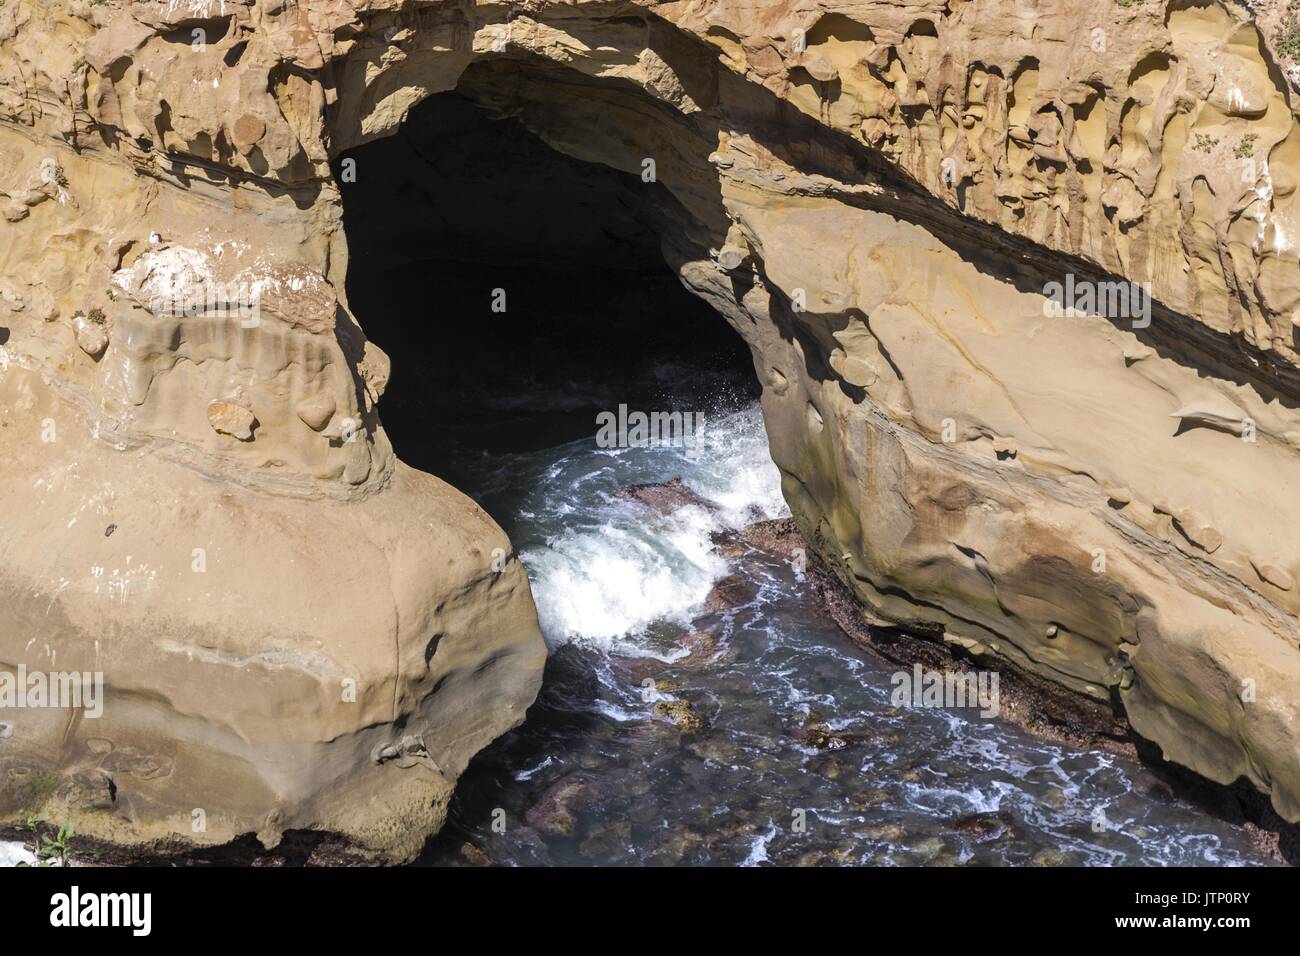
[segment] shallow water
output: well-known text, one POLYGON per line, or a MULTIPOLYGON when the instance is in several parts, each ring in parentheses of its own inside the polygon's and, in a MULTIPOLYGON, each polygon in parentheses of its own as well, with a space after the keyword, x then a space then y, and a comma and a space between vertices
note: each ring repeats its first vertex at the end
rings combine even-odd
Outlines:
MULTIPOLYGON (((1150 770, 1126 758, 1044 742, 1009 724, 971 710, 891 706, 893 667, 856 648, 806 596, 803 578, 788 562, 756 551, 724 558, 712 544, 715 533, 786 514, 756 404, 718 399, 719 384, 706 417, 703 452, 691 459, 680 448, 598 449, 592 437, 547 444, 561 413, 528 411, 555 401, 513 399, 491 411, 492 421, 429 436, 458 466, 447 478, 476 498, 510 533, 530 576, 551 655, 542 692, 524 724, 478 757, 461 780, 447 829, 425 854, 426 864, 458 863, 467 841, 501 864, 955 864, 1218 865, 1268 862, 1243 831, 1178 799, 1150 770), (679 477, 717 509, 689 505, 665 517, 617 493, 631 485, 679 477), (707 726, 692 735, 652 712, 657 700, 687 700, 707 726), (701 615, 712 585, 731 574, 736 606, 701 615), (808 742, 807 725, 824 723, 839 740, 823 750, 808 742), (530 435, 528 451, 502 448, 505 433, 530 435)), ((699 408, 699 392, 677 406, 699 408)))

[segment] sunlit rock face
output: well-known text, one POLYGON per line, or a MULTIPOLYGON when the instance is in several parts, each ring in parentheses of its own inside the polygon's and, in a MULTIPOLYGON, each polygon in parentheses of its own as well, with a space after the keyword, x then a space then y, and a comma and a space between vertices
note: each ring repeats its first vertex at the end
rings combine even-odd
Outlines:
POLYGON ((8 669, 103 672, 104 716, 15 707, 0 713, 0 812, 77 806, 82 831, 124 843, 221 841, 252 831, 272 845, 286 829, 331 829, 390 859, 408 859, 441 824, 455 779, 473 754, 522 718, 538 687, 545 653, 526 579, 499 527, 454 489, 396 459, 376 410, 392 368, 349 311, 342 192, 385 169, 367 166, 363 144, 394 134, 422 99, 451 90, 492 116, 512 118, 558 152, 635 175, 654 199, 640 205, 669 263, 751 346, 774 459, 802 534, 875 618, 903 624, 1118 707, 1169 758, 1217 782, 1251 781, 1287 820, 1300 820, 1300 590, 1300 379, 1293 322, 1300 304, 1300 140, 1281 40, 1294 26, 1281 6, 1255 14, 1228 3, 991 0, 835 3, 526 3, 18 2, 0 9, 0 591, 0 659, 8 669))

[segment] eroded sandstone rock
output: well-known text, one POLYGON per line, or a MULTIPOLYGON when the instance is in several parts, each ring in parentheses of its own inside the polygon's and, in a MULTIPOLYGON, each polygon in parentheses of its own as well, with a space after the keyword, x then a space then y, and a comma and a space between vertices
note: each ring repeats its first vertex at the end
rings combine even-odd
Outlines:
POLYGON ((242 441, 250 441, 253 437, 253 428, 257 420, 251 410, 232 400, 214 400, 207 405, 207 418, 213 430, 221 434, 229 435, 242 441))
POLYGON ((78 347, 89 356, 96 359, 101 356, 107 347, 109 339, 103 324, 102 312, 96 320, 79 313, 73 318, 73 328, 76 342, 78 347))
MULTIPOLYGON (((641 177, 652 158, 664 252, 685 283, 716 307, 753 349, 771 446, 799 531, 875 616, 934 633, 1103 702, 1116 692, 1133 726, 1172 759, 1216 781, 1251 780, 1287 819, 1300 820, 1299 574, 1300 362, 1293 333, 1300 308, 1300 144, 1289 55, 1277 52, 1291 15, 1281 3, 1184 2, 1099 5, 1086 0, 750 3, 494 3, 400 11, 376 4, 16 3, 0 9, 0 276, 29 307, 12 313, 0 351, 0 490, 14 547, 0 554, 0 589, 14 617, 0 635, 0 662, 31 664, 29 647, 105 673, 113 705, 93 733, 54 714, 5 714, 0 770, 31 781, 57 768, 86 773, 127 749, 150 760, 111 772, 119 805, 90 812, 82 830, 128 843, 167 837, 204 842, 301 826, 335 829, 393 858, 408 857, 440 822, 453 781, 475 750, 520 719, 539 682, 543 649, 522 569, 491 574, 486 555, 510 543, 468 500, 395 459, 377 415, 390 366, 348 313, 339 195, 349 185, 348 150, 394 132, 421 98, 454 88, 490 114, 514 117, 555 149, 641 177), (1069 274, 1085 283, 1126 280, 1150 286, 1148 315, 1051 309, 1046 288, 1069 274), (87 363, 66 324, 41 320, 112 298, 112 346, 87 363), (259 421, 254 442, 215 432, 206 411, 238 386, 259 421), (415 733, 430 758, 371 760, 415 733), (207 808, 208 830, 192 830, 193 808, 207 808)), ((10 817, 44 789, 5 788, 0 811, 10 817)))
POLYGON ((332 418, 337 407, 333 398, 326 393, 316 393, 303 399, 294 407, 299 418, 313 430, 319 432, 323 430, 332 418))

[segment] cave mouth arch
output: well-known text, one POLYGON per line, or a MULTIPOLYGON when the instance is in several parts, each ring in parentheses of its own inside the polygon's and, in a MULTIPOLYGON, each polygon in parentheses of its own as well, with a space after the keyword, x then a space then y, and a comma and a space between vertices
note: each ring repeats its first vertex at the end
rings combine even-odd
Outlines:
POLYGON ((459 90, 432 95, 413 108, 394 135, 351 149, 335 159, 349 250, 346 286, 349 307, 367 336, 392 358, 392 374, 379 411, 397 454, 409 464, 461 487, 457 456, 567 441, 595 434, 595 415, 621 405, 671 412, 754 402, 761 393, 749 347, 711 306, 687 289, 666 261, 660 234, 671 227, 673 196, 657 182, 558 152, 516 120, 492 115, 459 90), (345 160, 356 176, 340 175, 345 160))

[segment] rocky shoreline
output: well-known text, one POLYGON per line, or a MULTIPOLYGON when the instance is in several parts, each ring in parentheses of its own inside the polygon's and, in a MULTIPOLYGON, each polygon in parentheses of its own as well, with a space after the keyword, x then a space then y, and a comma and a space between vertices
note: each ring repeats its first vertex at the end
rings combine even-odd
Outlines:
MULTIPOLYGON (((1039 737, 1080 749, 1098 749, 1143 762, 1167 783, 1170 792, 1245 830, 1259 850, 1280 863, 1300 863, 1300 827, 1282 821, 1250 786, 1217 786, 1161 758, 1157 749, 1134 733, 1117 702, 1109 707, 1002 664, 999 716, 1039 737)), ((918 664, 938 672, 961 672, 988 664, 938 635, 907 631, 871 621, 850 590, 826 564, 810 552, 792 517, 756 521, 739 530, 714 536, 716 550, 732 560, 754 551, 792 563, 805 562, 804 580, 818 607, 858 646, 890 664, 905 668, 918 664)), ((153 866, 373 866, 373 857, 338 833, 290 831, 273 850, 265 848, 251 832, 220 846, 197 850, 179 840, 130 849, 91 838, 78 838, 74 864, 84 866, 148 865, 153 866)), ((664 516, 684 506, 715 507, 678 479, 669 482, 629 487, 625 496, 664 516)), ((670 722, 685 736, 703 731, 705 723, 688 702, 678 699, 656 702, 647 719, 670 722)), ((566 794, 551 787, 529 811, 528 824, 547 832, 566 825, 566 794)), ((739 606, 752 596, 737 588, 737 578, 729 575, 715 584, 701 612, 703 618, 739 606)), ((798 734, 808 746, 830 751, 853 742, 820 721, 807 724, 798 734)), ((682 638, 693 653, 668 669, 704 667, 717 647, 693 629, 682 638)), ((467 841, 451 857, 457 865, 481 866, 495 863, 481 848, 467 841)), ((637 684, 663 671, 662 663, 627 660, 626 679, 637 684)), ((677 691, 677 680, 652 677, 662 691, 677 691)), ((0 839, 21 840, 25 834, 2 828, 0 839)))
MULTIPOLYGON (((999 719, 1009 721, 1039 737, 1082 749, 1099 749, 1140 761, 1158 774, 1176 794, 1249 832, 1252 841, 1276 861, 1300 866, 1300 826, 1283 820, 1257 791, 1242 780, 1232 785, 1214 784, 1161 757, 1157 746, 1135 734, 1117 699, 1110 707, 1001 662, 996 663, 1001 678, 999 719)), ((808 584, 817 602, 855 644, 900 667, 922 666, 941 672, 991 666, 987 660, 971 656, 961 645, 944 641, 941 634, 902 630, 883 621, 872 622, 849 588, 827 564, 814 556, 810 561, 808 584)), ((797 552, 808 553, 793 518, 752 524, 742 538, 756 548, 792 560, 797 552)))
MULTIPOLYGON (((421 105, 444 95, 530 143, 603 171, 598 178, 476 144, 467 164, 486 182, 529 176, 524 193, 543 200, 601 180, 586 206, 531 204, 510 220, 459 210, 491 262, 511 263, 545 250, 600 269, 630 247, 652 249, 745 343, 761 393, 770 453, 807 548, 871 615, 1026 676, 1016 708, 1029 726, 1122 749, 1117 713, 1169 761, 1227 787, 1245 779, 1284 821, 1300 822, 1300 505, 1286 492, 1300 480, 1300 104, 1292 88, 1299 27, 1280 3, 906 2, 483 2, 467 5, 250 1, 213 7, 148 0, 16 0, 0 14, 0 485, 5 547, 0 549, 0 663, 104 673, 109 706, 100 722, 49 709, 2 714, 0 822, 38 804, 58 817, 79 804, 88 836, 116 844, 222 844, 253 831, 268 848, 298 830, 341 831, 386 861, 409 861, 442 825, 457 779, 473 757, 519 724, 538 690, 547 655, 531 593, 508 537, 465 494, 400 460, 379 413, 395 364, 367 333, 387 317, 353 312, 353 265, 407 263, 437 237, 445 276, 465 243, 434 212, 448 190, 428 189, 441 129, 420 126, 421 105), (1096 702, 1088 709, 1059 704, 1038 680, 1096 702), (370 149, 404 138, 415 154, 370 149)), ((506 280, 490 282, 454 322, 471 331, 506 310, 506 280)), ((396 364, 435 383, 460 349, 399 353, 396 364)), ((932 653, 893 635, 874 639, 884 654, 932 653)), ((494 390, 508 391, 514 358, 507 344, 494 390)), ((712 637, 701 627, 694 656, 707 660, 712 637)), ((845 596, 827 602, 855 628, 845 596)), ((413 308, 398 321, 440 322, 413 308)))

